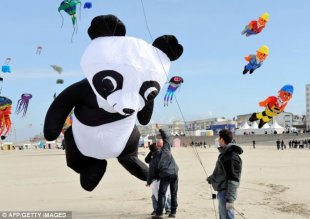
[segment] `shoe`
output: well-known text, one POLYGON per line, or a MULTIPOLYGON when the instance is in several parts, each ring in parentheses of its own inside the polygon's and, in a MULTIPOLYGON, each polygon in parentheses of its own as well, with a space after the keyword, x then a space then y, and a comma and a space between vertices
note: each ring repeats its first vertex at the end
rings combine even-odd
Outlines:
POLYGON ((163 219, 163 215, 155 215, 151 217, 153 218, 151 219, 163 219))
POLYGON ((249 70, 246 69, 246 67, 244 67, 243 74, 246 74, 249 70))
POLYGON ((176 214, 169 214, 168 218, 176 218, 176 214))
POLYGON ((250 72, 251 75, 254 71, 254 69, 251 69, 250 72))
POLYGON ((152 215, 156 215, 156 211, 155 210, 150 214, 152 215))
POLYGON ((245 70, 244 69, 243 74, 245 74, 249 71, 247 70, 245 70))
POLYGON ((168 215, 172 213, 170 211, 166 211, 165 214, 166 215, 168 215))

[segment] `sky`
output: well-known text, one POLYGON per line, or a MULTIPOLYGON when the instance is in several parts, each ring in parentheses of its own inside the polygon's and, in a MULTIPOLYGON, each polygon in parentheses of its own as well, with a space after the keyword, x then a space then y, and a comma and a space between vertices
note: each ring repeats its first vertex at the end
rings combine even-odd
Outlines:
POLYGON ((73 42, 69 41, 73 30, 70 16, 62 12, 63 24, 61 28, 62 18, 57 9, 61 2, 57 0, 46 0, 40 5, 38 0, 28 0, 22 2, 1 0, 0 28, 0 61, 10 57, 12 73, 0 73, 3 79, 1 95, 13 100, 13 108, 11 118, 13 124, 11 134, 5 141, 14 141, 27 140, 35 135, 43 132, 44 119, 48 108, 52 102, 54 93, 59 93, 68 86, 84 78, 80 65, 80 59, 90 40, 86 33, 91 21, 97 15, 113 14, 119 17, 126 26, 126 35, 143 39, 151 44, 156 37, 166 34, 174 34, 185 49, 180 58, 172 63, 169 78, 176 75, 183 77, 184 83, 176 93, 172 104, 165 108, 163 98, 168 85, 167 83, 156 98, 152 122, 167 123, 184 118, 186 121, 217 117, 232 118, 237 115, 250 113, 263 110, 257 103, 272 95, 276 96, 279 89, 286 84, 292 84, 294 88, 294 96, 285 110, 297 114, 305 114, 305 85, 310 83, 308 66, 310 61, 310 0, 288 0, 274 1, 240 0, 231 1, 221 0, 143 0, 148 27, 144 16, 141 0, 92 0, 93 7, 89 9, 78 9, 78 32, 73 37, 73 42), (270 49, 268 57, 262 66, 251 75, 241 75, 246 62, 243 57, 254 53, 262 45, 267 45, 270 49), (246 24, 252 20, 257 20, 259 16, 267 11, 271 17, 264 30, 258 35, 247 37, 240 34, 246 24), (16 105, 22 93, 30 93, 34 96, 30 101, 26 117, 15 114, 16 105), (49 65, 61 65, 64 70, 62 74, 55 72, 49 65), (39 45, 43 47, 42 53, 38 56, 35 51, 39 45), (56 79, 64 79, 64 85, 56 84, 56 79))

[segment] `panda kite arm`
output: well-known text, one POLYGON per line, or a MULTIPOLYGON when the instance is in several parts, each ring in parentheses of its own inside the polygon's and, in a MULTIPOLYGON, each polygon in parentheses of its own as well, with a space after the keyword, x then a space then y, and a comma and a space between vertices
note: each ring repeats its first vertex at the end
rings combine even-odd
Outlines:
POLYGON ((80 100, 82 95, 80 94, 85 94, 84 90, 85 90, 84 86, 82 85, 85 83, 78 82, 65 89, 65 90, 58 95, 49 108, 45 118, 44 129, 44 135, 47 141, 48 140, 55 140, 59 135, 61 131, 67 117, 74 107, 80 100))
POLYGON ((152 101, 150 101, 145 105, 141 111, 139 111, 137 116, 138 118, 139 123, 142 125, 146 125, 150 122, 153 111, 154 103, 153 99, 152 101))

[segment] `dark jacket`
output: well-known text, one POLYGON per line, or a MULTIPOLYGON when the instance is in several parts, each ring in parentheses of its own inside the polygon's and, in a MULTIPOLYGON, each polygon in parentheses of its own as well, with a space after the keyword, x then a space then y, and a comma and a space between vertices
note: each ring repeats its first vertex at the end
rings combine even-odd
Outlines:
POLYGON ((214 170, 211 176, 209 176, 207 180, 212 186, 215 191, 221 191, 226 190, 226 201, 231 203, 236 200, 237 194, 237 188, 239 187, 242 168, 242 159, 238 156, 244 152, 241 147, 237 145, 233 144, 228 144, 225 148, 221 150, 214 170))
POLYGON ((159 179, 169 176, 177 175, 179 169, 171 153, 171 146, 169 141, 169 137, 166 134, 161 128, 159 131, 162 137, 163 141, 163 147, 152 154, 153 155, 149 165, 149 170, 147 180, 147 184, 149 185, 151 184, 153 180, 157 178, 158 175, 159 179))

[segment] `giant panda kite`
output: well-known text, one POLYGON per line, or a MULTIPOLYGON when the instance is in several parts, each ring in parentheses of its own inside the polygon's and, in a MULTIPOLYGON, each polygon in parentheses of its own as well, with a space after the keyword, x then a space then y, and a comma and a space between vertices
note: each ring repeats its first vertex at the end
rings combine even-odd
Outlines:
POLYGON ((98 185, 106 170, 108 158, 117 158, 121 165, 133 175, 142 180, 146 181, 148 168, 137 156, 139 138, 140 134, 135 124, 136 117, 141 125, 147 125, 151 119, 154 103, 154 99, 166 81, 171 62, 179 58, 184 50, 174 35, 164 35, 156 39, 152 45, 140 39, 125 36, 126 31, 124 23, 113 15, 96 16, 92 21, 88 31, 91 41, 81 59, 81 66, 86 78, 66 88, 53 102, 49 108, 45 118, 44 133, 46 140, 55 140, 59 135, 67 117, 73 108, 72 125, 65 133, 65 145, 67 165, 80 175, 80 184, 86 191, 91 191, 98 185))

